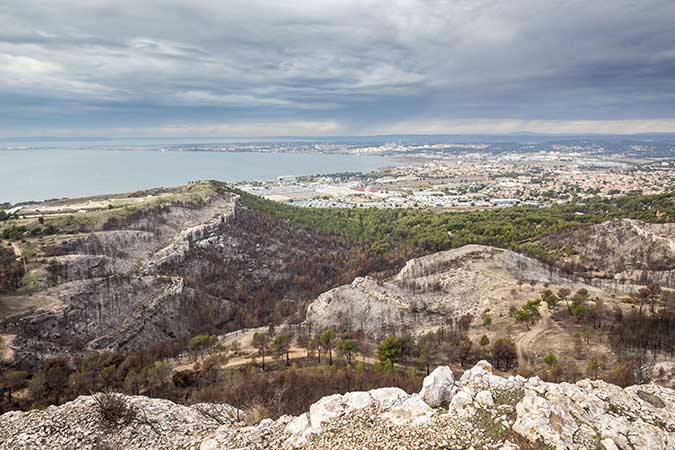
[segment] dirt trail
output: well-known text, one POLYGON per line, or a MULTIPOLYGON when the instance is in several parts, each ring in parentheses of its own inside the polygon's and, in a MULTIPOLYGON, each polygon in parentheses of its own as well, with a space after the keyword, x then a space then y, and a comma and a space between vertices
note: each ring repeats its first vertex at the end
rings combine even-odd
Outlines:
POLYGON ((17 335, 9 334, 2 334, 0 337, 0 361, 9 362, 13 361, 14 357, 14 351, 11 346, 13 342, 17 335))
POLYGON ((20 258, 23 256, 23 252, 20 246, 16 242, 12 242, 11 244, 16 257, 19 258, 20 258))
MULTIPOLYGON (((268 327, 262 327, 258 328, 241 330, 227 335, 220 343, 224 345, 230 345, 236 340, 239 344, 239 355, 229 358, 226 363, 221 366, 223 368, 231 368, 240 366, 250 364, 254 357, 259 363, 261 359, 258 355, 258 351, 252 344, 253 335, 257 332, 266 332, 268 327)), ((295 345, 291 345, 289 353, 289 360, 303 359, 307 357, 307 349, 295 345)), ((195 364, 201 360, 197 359, 189 362, 180 363, 174 366, 173 371, 190 370, 194 369, 195 364)), ((353 358, 353 362, 362 361, 369 364, 374 364, 378 363, 378 359, 371 357, 364 357, 357 353, 353 358)), ((276 360, 276 356, 273 355, 270 349, 265 357, 266 361, 276 360)), ((321 359, 328 361, 328 356, 322 352, 321 359)), ((222 355, 222 352, 216 352, 207 356, 215 356, 222 355)), ((334 361, 337 357, 334 349, 333 354, 334 361)), ((283 327, 279 327, 277 331, 283 331, 283 327)), ((285 354, 281 359, 285 361, 285 354)), ((224 354, 230 354, 228 351, 224 354)))
POLYGON ((530 359, 528 355, 533 343, 543 336, 547 332, 552 328, 551 314, 547 304, 542 302, 539 308, 539 310, 541 317, 529 331, 519 336, 516 340, 516 344, 519 368, 525 369, 529 368, 529 363, 530 359))

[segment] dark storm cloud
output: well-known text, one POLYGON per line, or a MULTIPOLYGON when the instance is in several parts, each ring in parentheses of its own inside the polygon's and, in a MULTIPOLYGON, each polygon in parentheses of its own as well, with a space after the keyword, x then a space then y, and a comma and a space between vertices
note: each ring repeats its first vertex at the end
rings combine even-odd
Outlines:
POLYGON ((0 10, 0 133, 7 135, 59 132, 151 134, 164 133, 231 134, 246 133, 308 134, 451 131, 474 130, 471 124, 555 129, 557 123, 564 129, 582 121, 631 121, 647 128, 670 126, 675 117, 675 4, 672 0, 520 1, 461 0, 433 1, 196 1, 3 1, 0 10))

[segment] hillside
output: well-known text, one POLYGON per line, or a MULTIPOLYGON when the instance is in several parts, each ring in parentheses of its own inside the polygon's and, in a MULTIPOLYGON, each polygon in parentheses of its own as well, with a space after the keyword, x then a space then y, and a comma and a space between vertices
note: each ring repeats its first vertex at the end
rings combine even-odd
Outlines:
POLYGON ((451 319, 458 321, 467 314, 477 317, 487 310, 498 316, 508 313, 509 306, 521 297, 513 298, 512 289, 522 290, 522 285, 528 284, 526 291, 532 291, 528 283, 542 284, 547 283, 552 290, 557 285, 574 284, 571 280, 551 271, 547 266, 533 259, 509 250, 479 245, 468 245, 457 249, 435 253, 408 261, 399 273, 384 282, 379 282, 371 278, 359 278, 349 285, 336 288, 323 294, 308 307, 307 320, 321 328, 334 325, 372 331, 390 328, 424 328, 434 324, 444 323, 451 319))
POLYGON ((325 397, 312 405, 308 412, 296 417, 284 416, 276 420, 265 419, 255 425, 254 414, 225 405, 196 404, 182 407, 169 401, 142 397, 122 397, 124 414, 110 415, 110 408, 99 407, 94 397, 85 396, 63 405, 39 411, 5 413, 0 418, 0 449, 71 448, 120 449, 145 449, 149 448, 214 450, 223 449, 329 449, 460 448, 516 450, 573 449, 629 450, 667 450, 675 445, 675 391, 655 385, 630 386, 624 389, 601 381, 582 380, 574 384, 544 382, 537 378, 510 377, 504 378, 493 374, 489 363, 482 361, 455 380, 448 367, 439 367, 426 378, 421 393, 411 395, 397 388, 385 388, 325 397))
POLYGON ((492 341, 504 336, 513 337, 519 350, 521 370, 529 361, 541 361, 546 353, 553 352, 565 361, 564 367, 572 368, 586 359, 576 348, 579 335, 590 326, 589 320, 571 316, 564 304, 553 308, 542 301, 537 307, 539 319, 532 325, 514 320, 512 309, 519 308, 526 303, 566 289, 571 293, 586 292, 584 303, 594 311, 593 339, 586 339, 586 352, 608 358, 608 367, 616 362, 614 352, 608 339, 611 327, 600 325, 613 323, 617 309, 628 314, 634 307, 631 298, 621 291, 589 285, 573 280, 551 266, 509 250, 477 245, 468 245, 461 248, 433 254, 410 260, 401 271, 390 279, 379 281, 366 277, 324 293, 308 306, 306 323, 317 330, 333 326, 340 331, 364 332, 376 336, 411 333, 417 335, 444 327, 464 330, 474 343, 486 336, 492 341))
MULTIPOLYGON (((612 222, 595 224, 602 201, 585 206, 584 214, 558 209, 434 214, 417 210, 310 211, 272 204, 216 182, 200 182, 176 188, 23 206, 19 217, 0 223, 8 270, 6 292, 0 295, 0 408, 10 410, 57 404, 91 392, 110 389, 186 402, 223 402, 238 405, 261 404, 274 416, 297 414, 328 393, 374 388, 390 385, 416 390, 430 367, 447 364, 458 370, 485 358, 503 371, 555 381, 576 381, 587 375, 623 386, 651 381, 672 387, 674 382, 675 316, 672 290, 615 282, 599 274, 582 276, 561 266, 538 241, 574 232, 581 252, 587 247, 589 258, 601 249, 583 245, 583 230, 614 226, 612 222), (433 235, 450 238, 439 247, 464 241, 506 241, 504 248, 474 243, 434 252, 433 235), (330 228, 341 224, 347 227, 339 232, 330 228)), ((645 198, 644 203, 613 201, 614 214, 651 216, 653 202, 668 203, 663 197, 645 198)), ((639 227, 661 234, 669 223, 640 223, 639 227)))
POLYGON ((549 234, 541 238, 538 242, 558 265, 577 275, 609 279, 619 283, 635 283, 646 284, 652 281, 663 286, 675 287, 675 223, 646 223, 642 221, 629 219, 614 219, 602 223, 575 228, 561 232, 549 234))
POLYGON ((27 206, 21 211, 25 217, 3 225, 2 234, 9 237, 19 232, 21 237, 3 242, 3 255, 10 262, 3 271, 6 288, 0 291, 0 336, 13 336, 14 358, 33 359, 36 351, 43 356, 63 354, 81 350, 101 350, 134 351, 167 341, 181 340, 205 331, 225 331, 293 319, 302 320, 305 304, 321 292, 374 267, 368 257, 350 244, 300 227, 288 221, 279 221, 240 204, 238 196, 219 183, 203 182, 168 190, 151 191, 105 198, 80 199, 27 206), (26 274, 22 272, 23 264, 5 246, 11 246, 26 263, 26 274))

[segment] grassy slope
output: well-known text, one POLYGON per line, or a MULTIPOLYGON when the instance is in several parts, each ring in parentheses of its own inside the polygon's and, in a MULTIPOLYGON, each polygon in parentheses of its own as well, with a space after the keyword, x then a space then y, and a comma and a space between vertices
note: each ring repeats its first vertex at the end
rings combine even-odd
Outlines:
POLYGON ((89 197, 81 199, 63 200, 36 205, 36 209, 47 207, 62 207, 66 208, 70 205, 89 201, 106 203, 113 206, 80 213, 76 212, 61 214, 44 214, 42 223, 36 218, 19 219, 0 222, 0 238, 15 239, 23 237, 26 231, 35 236, 100 231, 113 221, 123 222, 134 215, 177 204, 190 205, 198 205, 203 204, 222 190, 222 183, 204 181, 168 189, 155 189, 117 195, 89 197), (144 202, 136 204, 128 199, 144 198, 144 202))

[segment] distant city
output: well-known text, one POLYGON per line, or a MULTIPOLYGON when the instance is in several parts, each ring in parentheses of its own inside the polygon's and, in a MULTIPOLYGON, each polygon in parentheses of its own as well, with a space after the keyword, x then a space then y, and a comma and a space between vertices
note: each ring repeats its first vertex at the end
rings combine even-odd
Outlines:
MULTIPOLYGON (((413 208, 417 207, 446 208, 485 208, 524 205, 541 207, 596 196, 614 196, 638 192, 646 194, 671 191, 675 185, 675 143, 668 139, 641 140, 614 138, 595 139, 581 138, 530 143, 473 142, 469 143, 406 143, 400 142, 366 145, 336 143, 254 147, 260 151, 316 151, 385 156, 398 164, 377 172, 328 174, 302 177, 284 176, 272 181, 244 183, 240 186, 246 191, 277 201, 304 207, 327 208, 413 208)), ((208 147, 213 151, 224 151, 222 147, 208 147)))

